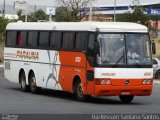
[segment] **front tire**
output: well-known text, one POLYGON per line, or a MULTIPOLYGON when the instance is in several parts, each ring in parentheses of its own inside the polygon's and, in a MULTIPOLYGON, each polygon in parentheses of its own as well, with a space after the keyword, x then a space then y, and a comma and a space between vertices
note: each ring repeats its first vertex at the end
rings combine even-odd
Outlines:
POLYGON ((132 96, 125 96, 121 95, 123 96, 119 96, 120 100, 124 103, 129 103, 133 100, 134 96, 130 95, 132 96))
POLYGON ((39 93, 41 88, 39 87, 37 87, 36 82, 36 78, 34 74, 32 73, 29 80, 30 84, 30 89, 31 93, 35 94, 39 93))
POLYGON ((22 72, 20 76, 20 86, 22 91, 28 92, 29 90, 29 85, 26 84, 26 77, 24 72, 22 72))
POLYGON ((77 81, 75 88, 75 90, 76 88, 75 93, 77 100, 82 102, 86 101, 91 97, 89 95, 85 95, 83 94, 82 83, 79 81, 77 81))

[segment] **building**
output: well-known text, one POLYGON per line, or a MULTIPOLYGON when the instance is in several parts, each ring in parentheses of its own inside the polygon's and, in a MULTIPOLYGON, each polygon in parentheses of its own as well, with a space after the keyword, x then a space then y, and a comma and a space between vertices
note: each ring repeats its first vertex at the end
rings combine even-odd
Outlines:
MULTIPOLYGON (((6 14, 5 13, 5 18, 11 20, 18 20, 18 15, 6 14)), ((0 17, 3 17, 3 14, 0 14, 0 17)))
POLYGON ((139 5, 143 6, 146 12, 146 14, 148 14, 150 16, 151 20, 151 26, 160 29, 160 1, 158 0, 151 0, 153 1, 147 0, 106 0, 108 1, 104 0, 94 0, 93 5, 94 8, 93 9, 96 15, 97 14, 101 14, 105 15, 104 14, 109 16, 113 18, 114 17, 114 13, 115 11, 115 15, 119 15, 124 13, 127 12, 132 12, 135 5, 139 5))

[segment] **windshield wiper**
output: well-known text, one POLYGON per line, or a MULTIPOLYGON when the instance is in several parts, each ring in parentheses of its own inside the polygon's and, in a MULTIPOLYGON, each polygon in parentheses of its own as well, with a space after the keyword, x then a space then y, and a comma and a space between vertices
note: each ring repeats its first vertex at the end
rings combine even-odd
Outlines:
POLYGON ((117 61, 114 65, 116 66, 124 57, 125 59, 124 47, 123 49, 123 54, 117 61))
POLYGON ((125 56, 123 54, 117 61, 114 65, 116 66, 125 56))
MULTIPOLYGON (((130 57, 139 68, 140 66, 136 61, 136 60, 131 57, 130 57)), ((127 59, 128 61, 128 58, 127 59)), ((128 63, 128 62, 127 61, 127 63, 128 63)))

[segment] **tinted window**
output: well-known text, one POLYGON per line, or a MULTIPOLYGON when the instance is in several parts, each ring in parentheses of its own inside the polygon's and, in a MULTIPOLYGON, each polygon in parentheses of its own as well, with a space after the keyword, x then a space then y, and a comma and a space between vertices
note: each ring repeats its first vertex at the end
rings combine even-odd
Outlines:
POLYGON ((158 63, 154 58, 153 60, 153 64, 158 64, 158 63))
POLYGON ((72 32, 65 32, 64 31, 63 36, 62 49, 67 50, 72 50, 74 47, 74 33, 72 32))
POLYGON ((49 45, 49 32, 40 32, 39 41, 39 46, 44 47, 48 47, 49 45))
POLYGON ((52 32, 51 35, 50 46, 54 49, 59 49, 61 46, 62 32, 52 32))
POLYGON ((95 65, 94 64, 94 45, 95 35, 94 34, 90 34, 89 36, 88 47, 88 59, 91 66, 95 65))
POLYGON ((84 50, 85 41, 86 35, 86 34, 82 32, 78 32, 77 34, 76 32, 76 36, 75 47, 76 50, 84 50))
POLYGON ((7 31, 7 36, 6 45, 9 46, 16 46, 17 42, 17 31, 7 31))
POLYGON ((20 46, 25 47, 27 42, 27 32, 25 31, 26 32, 21 32, 20 35, 21 35, 21 39, 20 46))
POLYGON ((33 32, 29 32, 28 35, 28 46, 35 47, 37 46, 38 34, 38 32, 34 31, 33 32))

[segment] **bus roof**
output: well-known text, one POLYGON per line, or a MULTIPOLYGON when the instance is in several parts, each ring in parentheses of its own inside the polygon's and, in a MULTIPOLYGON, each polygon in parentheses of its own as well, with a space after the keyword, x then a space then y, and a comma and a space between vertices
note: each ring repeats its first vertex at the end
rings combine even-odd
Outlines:
POLYGON ((148 32, 148 31, 147 27, 136 23, 122 22, 18 22, 20 23, 16 22, 18 23, 9 23, 6 28, 6 30, 46 30, 69 31, 95 31, 97 30, 101 32, 148 32))

